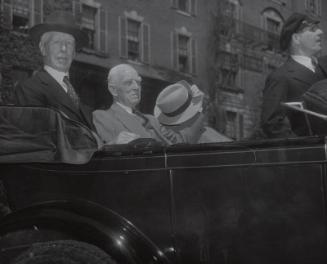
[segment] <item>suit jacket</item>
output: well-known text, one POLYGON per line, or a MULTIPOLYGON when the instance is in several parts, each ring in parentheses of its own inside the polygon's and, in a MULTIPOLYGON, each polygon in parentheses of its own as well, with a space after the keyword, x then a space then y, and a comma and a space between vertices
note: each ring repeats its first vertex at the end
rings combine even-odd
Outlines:
POLYGON ((108 110, 97 110, 93 112, 93 121, 98 134, 105 144, 114 144, 118 136, 121 132, 125 131, 137 134, 142 138, 152 138, 167 145, 179 143, 195 142, 200 135, 201 125, 199 124, 191 128, 186 129, 178 133, 175 132, 162 126, 154 116, 145 114, 139 116, 129 113, 117 104, 114 103, 108 110))
POLYGON ((35 73, 32 77, 28 79, 24 82, 17 85, 15 92, 17 103, 22 106, 41 106, 46 107, 53 108, 62 112, 71 119, 79 122, 94 130, 94 127, 92 121, 92 113, 91 108, 80 102, 80 110, 75 106, 71 99, 60 85, 49 73, 44 70, 35 73))
POLYGON ((291 58, 289 58, 282 66, 273 72, 267 77, 263 94, 263 101, 261 117, 261 127, 264 133, 268 137, 280 137, 301 136, 310 135, 309 125, 304 114, 289 110, 279 104, 282 102, 303 101, 302 95, 311 87, 311 85, 323 79, 327 78, 326 70, 326 66, 319 62, 315 73, 311 71, 291 58))

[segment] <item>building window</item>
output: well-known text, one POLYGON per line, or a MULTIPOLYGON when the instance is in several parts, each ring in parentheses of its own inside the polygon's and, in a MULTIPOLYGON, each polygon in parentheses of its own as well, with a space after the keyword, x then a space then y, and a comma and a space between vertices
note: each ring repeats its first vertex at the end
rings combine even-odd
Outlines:
POLYGON ((97 8, 96 8, 83 4, 82 7, 82 13, 81 24, 82 30, 86 33, 88 40, 87 46, 86 47, 91 49, 95 49, 96 28, 96 22, 97 8))
POLYGON ((225 16, 235 19, 240 19, 240 5, 238 0, 230 0, 220 3, 223 5, 222 9, 224 13, 225 16))
POLYGON ((181 72, 189 72, 190 66, 189 67, 190 60, 189 56, 190 38, 187 36, 182 35, 178 35, 178 70, 181 72))
POLYGON ((262 72, 263 70, 263 59, 261 57, 257 57, 249 55, 244 55, 243 64, 243 68, 248 70, 258 72, 262 72))
POLYGON ((226 111, 226 134, 230 137, 234 139, 238 138, 237 137, 237 113, 233 111, 226 111))
POLYGON ((269 63, 267 69, 268 67, 268 73, 270 73, 276 70, 277 66, 270 64, 269 63))
POLYGON ((197 9, 197 0, 172 0, 172 3, 173 7, 182 13, 193 15, 196 15, 197 9))
POLYGON ((238 58, 237 54, 229 53, 231 52, 221 51, 220 56, 219 54, 219 59, 220 65, 221 67, 227 69, 231 69, 236 70, 238 66, 238 58))
POLYGON ((27 33, 28 29, 33 26, 42 22, 43 12, 43 0, 2 0, 1 3, 1 8, 3 16, 3 25, 8 28, 16 32, 27 33))
POLYGON ((241 139, 243 136, 243 115, 235 111, 231 110, 227 110, 225 111, 226 121, 226 128, 225 126, 226 135, 232 138, 233 139, 241 139))
POLYGON ((146 63, 146 64, 150 63, 150 26, 143 22, 143 18, 137 15, 135 11, 129 13, 125 13, 125 16, 119 18, 119 30, 120 34, 119 38, 120 42, 119 44, 120 48, 120 55, 132 61, 146 63))
POLYGON ((189 12, 189 0, 179 0, 178 3, 178 9, 185 12, 189 12))
POLYGON ((99 51, 106 54, 108 49, 107 44, 107 13, 105 9, 101 7, 100 3, 93 0, 73 0, 73 12, 76 17, 80 18, 81 28, 85 33, 88 39, 87 43, 85 47, 90 50, 99 51))
POLYGON ((222 88, 232 89, 235 88, 236 80, 236 73, 237 72, 226 69, 221 69, 221 82, 222 88))
POLYGON ((141 26, 140 22, 129 19, 127 21, 127 41, 128 59, 136 61, 140 61, 141 59, 140 40, 140 30, 141 26))
POLYGON ((13 7, 12 22, 13 30, 18 32, 27 33, 27 32, 29 25, 29 13, 30 8, 28 0, 13 0, 13 7))
POLYGON ((321 16, 321 0, 305 0, 305 7, 308 12, 314 14, 314 15, 318 15, 321 16))
POLYGON ((277 51, 279 48, 279 37, 283 22, 282 18, 276 10, 272 9, 266 9, 263 13, 263 28, 265 29, 266 43, 266 49, 272 51, 277 51))
POLYGON ((189 32, 184 28, 180 29, 182 30, 178 30, 172 34, 172 38, 173 48, 172 46, 173 54, 173 68, 178 71, 183 73, 187 73, 196 74, 196 41, 192 36, 190 32, 189 32))
POLYGON ((281 22, 274 19, 268 17, 266 22, 267 24, 267 28, 266 28, 268 32, 279 34, 279 33, 281 26, 281 22))

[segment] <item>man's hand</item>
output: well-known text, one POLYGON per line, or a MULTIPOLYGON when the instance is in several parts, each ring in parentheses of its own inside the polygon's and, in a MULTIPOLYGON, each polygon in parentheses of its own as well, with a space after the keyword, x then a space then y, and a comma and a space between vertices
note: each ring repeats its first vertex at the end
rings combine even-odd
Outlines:
POLYGON ((118 136, 115 142, 115 144, 126 144, 133 140, 134 140, 140 137, 139 135, 129 132, 125 131, 122 131, 118 136))
MULTIPOLYGON (((192 85, 191 88, 192 96, 195 103, 200 102, 201 100, 201 105, 204 97, 204 93, 195 85, 192 85)), ((201 113, 202 109, 202 107, 200 110, 201 113)))

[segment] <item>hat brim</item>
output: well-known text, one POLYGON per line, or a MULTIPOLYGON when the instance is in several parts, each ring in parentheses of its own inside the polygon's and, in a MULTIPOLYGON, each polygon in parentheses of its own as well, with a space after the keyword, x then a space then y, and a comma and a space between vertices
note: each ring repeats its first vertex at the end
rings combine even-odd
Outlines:
POLYGON ((154 115, 158 120, 161 124, 168 125, 176 125, 181 124, 185 122, 193 117, 199 112, 201 112, 202 108, 202 102, 201 100, 197 100, 196 96, 191 102, 188 108, 180 114, 172 117, 166 115, 161 111, 159 107, 155 106, 154 111, 154 115))
POLYGON ((83 31, 76 27, 70 27, 65 25, 57 24, 40 24, 36 25, 30 29, 30 35, 33 40, 34 41, 38 44, 40 41, 42 35, 47 32, 61 32, 66 33, 72 35, 75 39, 75 46, 77 50, 79 50, 86 45, 87 41, 87 37, 85 33, 83 31))

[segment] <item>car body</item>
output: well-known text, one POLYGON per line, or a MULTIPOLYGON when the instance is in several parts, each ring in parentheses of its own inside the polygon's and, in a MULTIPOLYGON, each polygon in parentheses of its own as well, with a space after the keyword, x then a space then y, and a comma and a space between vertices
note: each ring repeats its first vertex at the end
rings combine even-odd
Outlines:
MULTIPOLYGON (((39 208, 46 208, 47 203, 74 212, 73 203, 97 204, 111 211, 109 218, 120 219, 119 227, 133 223, 141 232, 136 236, 144 240, 143 233, 157 245, 167 262, 176 263, 327 263, 326 202, 326 142, 324 137, 309 137, 303 138, 189 145, 183 144, 167 147, 149 144, 109 146, 95 153, 90 161, 84 164, 21 162, 4 163, 0 165, 1 177, 7 190, 9 202, 18 215, 10 219, 10 214, 0 226, 0 233, 4 234, 14 229, 6 229, 11 223, 28 216, 29 209, 35 217, 39 208), (73 201, 67 208, 68 201, 73 201)), ((99 221, 99 213, 86 213, 90 220, 99 221)), ((149 251, 154 252, 157 248, 150 242, 149 251)), ((86 207, 85 212, 91 212, 86 207)))

